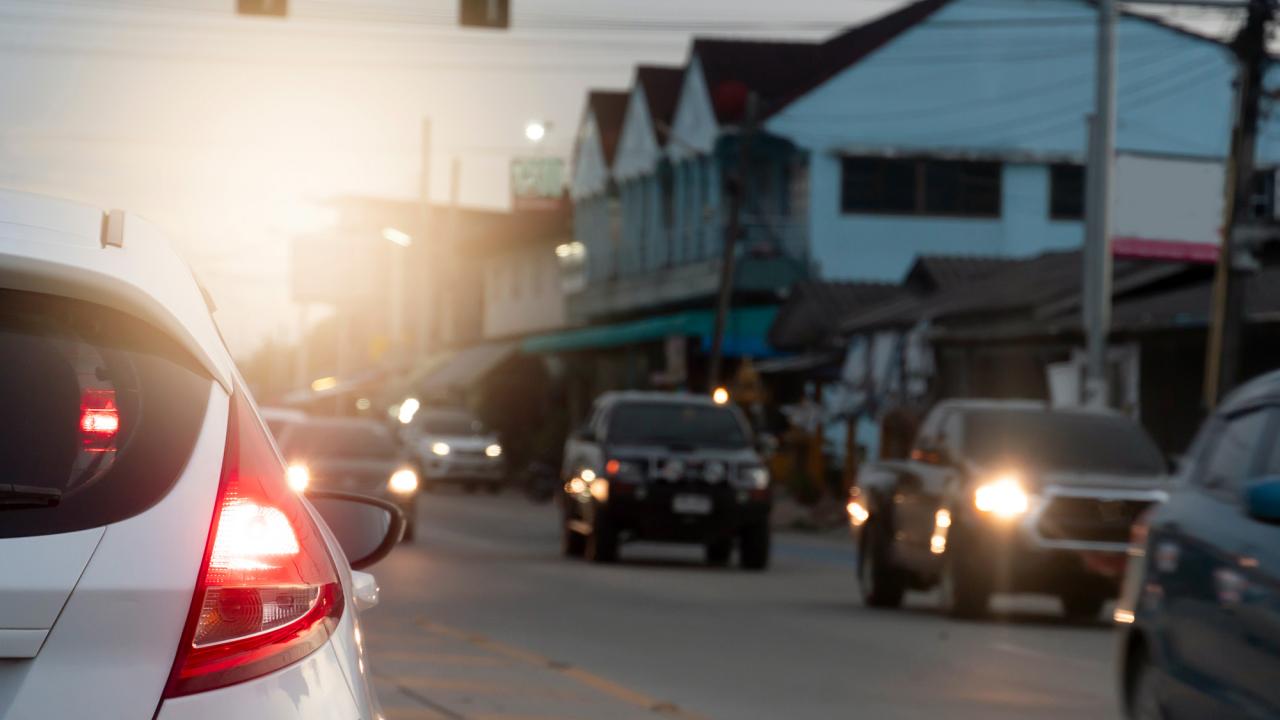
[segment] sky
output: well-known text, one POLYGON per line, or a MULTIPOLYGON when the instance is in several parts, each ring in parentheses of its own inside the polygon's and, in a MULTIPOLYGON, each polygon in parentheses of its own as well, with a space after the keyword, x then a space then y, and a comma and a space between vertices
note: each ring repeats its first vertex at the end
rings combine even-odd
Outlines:
POLYGON ((423 120, 431 121, 431 195, 437 202, 447 199, 451 159, 460 159, 462 204, 503 208, 508 202, 507 163, 512 156, 537 152, 567 157, 588 88, 627 89, 636 63, 683 64, 692 34, 818 39, 900 5, 894 0, 513 0, 513 28, 507 32, 457 29, 455 0, 291 0, 286 20, 236 17, 233 0, 0 0, 0 187, 46 193, 139 213, 163 225, 221 307, 217 318, 233 351, 242 358, 271 336, 287 342, 297 335, 299 312, 288 295, 289 238, 321 229, 334 221, 323 200, 345 193, 411 199, 419 195, 423 120), (523 127, 534 118, 552 124, 544 146, 534 150, 523 138, 523 127))
POLYGON ((0 186, 61 196, 139 213, 163 225, 221 307, 217 318, 234 352, 242 357, 269 337, 294 338, 299 314, 288 295, 288 239, 332 223, 322 200, 344 193, 413 198, 419 194, 423 121, 431 119, 432 198, 447 199, 451 158, 460 158, 462 204, 502 208, 507 202, 507 164, 510 156, 536 152, 568 156, 587 88, 626 88, 635 63, 684 63, 690 33, 815 38, 896 6, 887 0, 646 0, 513 0, 513 29, 503 32, 457 29, 455 0, 291 0, 288 20, 236 17, 233 0, 0 0, 0 186), (522 135, 525 124, 535 118, 552 124, 543 148, 532 149, 522 135))

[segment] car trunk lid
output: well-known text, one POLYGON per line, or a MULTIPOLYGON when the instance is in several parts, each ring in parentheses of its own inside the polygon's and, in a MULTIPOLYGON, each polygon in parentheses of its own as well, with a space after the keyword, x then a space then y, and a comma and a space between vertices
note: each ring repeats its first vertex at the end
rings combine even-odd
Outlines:
POLYGON ((0 659, 18 659, 35 657, 105 532, 104 527, 75 532, 43 536, 0 539, 0 659))

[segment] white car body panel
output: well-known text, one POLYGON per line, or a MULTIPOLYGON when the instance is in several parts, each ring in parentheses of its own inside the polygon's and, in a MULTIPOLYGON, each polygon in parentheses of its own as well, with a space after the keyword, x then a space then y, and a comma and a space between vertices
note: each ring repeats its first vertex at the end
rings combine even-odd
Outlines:
MULTIPOLYGON (((25 667, 20 687, 0 714, 7 720, 21 720, 57 717, 148 717, 154 714, 170 672, 192 599, 196 577, 205 550, 225 447, 229 397, 214 383, 205 421, 187 467, 168 494, 153 507, 136 516, 110 526, 38 655, 25 667)), ((0 675, 20 671, 16 667, 0 671, 0 675)), ((4 691, 0 688, 0 709, 4 708, 4 691)))
POLYGON ((105 528, 94 528, 76 532, 40 536, 0 539, 0 658, 30 658, 36 655, 103 536, 105 528))
POLYGON ((0 287, 55 294, 96 302, 142 317, 162 329, 189 350, 229 392, 235 365, 226 351, 193 274, 155 227, 137 215, 126 214, 123 247, 101 247, 103 211, 59 200, 0 189, 0 287))
POLYGON ((0 657, 29 659, 0 660, 0 716, 7 720, 61 718, 282 719, 305 718, 376 718, 378 705, 369 685, 358 635, 359 619, 349 564, 331 533, 313 510, 345 590, 343 612, 331 639, 304 659, 275 672, 233 685, 161 702, 191 606, 213 515, 227 437, 230 395, 239 378, 192 274, 153 226, 134 215, 125 215, 123 247, 102 247, 103 209, 0 189, 0 287, 56 294, 106 305, 147 320, 182 344, 213 377, 204 421, 187 465, 166 495, 142 513, 103 528, 32 538, 0 539, 0 657))
POLYGON ((299 662, 260 678, 228 687, 165 701, 156 720, 252 720, 279 718, 306 718, 310 720, 373 720, 356 702, 348 689, 345 677, 332 645, 327 644, 299 662))

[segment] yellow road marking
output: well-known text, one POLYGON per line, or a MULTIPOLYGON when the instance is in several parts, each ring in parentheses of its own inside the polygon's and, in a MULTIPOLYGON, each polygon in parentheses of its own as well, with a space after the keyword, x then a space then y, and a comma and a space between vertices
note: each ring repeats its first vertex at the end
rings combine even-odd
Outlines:
POLYGON ((425 630, 454 638, 524 663, 549 669, 620 702, 677 720, 708 720, 703 716, 689 712, 670 702, 661 701, 590 672, 558 662, 544 656, 494 640, 483 635, 468 632, 422 619, 418 623, 425 630))

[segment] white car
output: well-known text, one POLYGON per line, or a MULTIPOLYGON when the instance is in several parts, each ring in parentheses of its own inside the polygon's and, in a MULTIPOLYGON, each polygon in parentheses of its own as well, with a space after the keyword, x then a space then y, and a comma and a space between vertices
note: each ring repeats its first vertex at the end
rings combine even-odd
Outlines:
POLYGON ((212 321, 202 289, 155 228, 136 216, 36 196, 0 191, 0 527, 0 715, 7 720, 62 718, 156 718, 163 720, 230 718, 379 718, 378 707, 365 671, 358 612, 378 601, 373 577, 354 570, 385 555, 404 527, 397 513, 377 501, 330 495, 308 502, 288 488, 281 459, 212 321))

